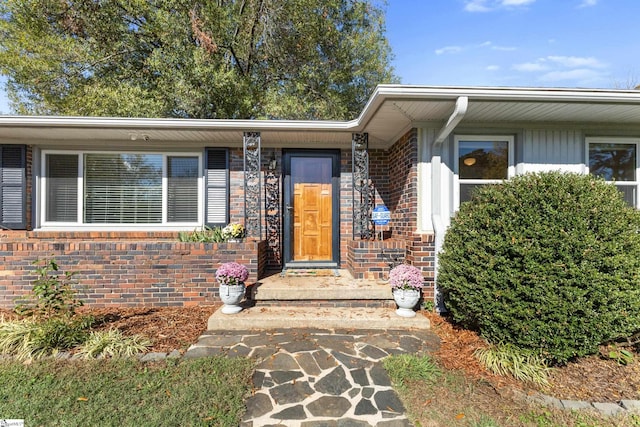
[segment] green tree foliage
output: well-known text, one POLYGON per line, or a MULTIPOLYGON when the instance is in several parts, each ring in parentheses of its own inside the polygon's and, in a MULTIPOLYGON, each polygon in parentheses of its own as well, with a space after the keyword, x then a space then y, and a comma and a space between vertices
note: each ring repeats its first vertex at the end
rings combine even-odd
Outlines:
POLYGON ((390 66, 391 52, 385 34, 383 6, 364 0, 227 0, 207 1, 185 0, 6 0, 0 3, 0 73, 8 77, 7 89, 14 108, 18 113, 29 114, 147 117, 332 119, 349 119, 358 114, 376 85, 396 81, 390 66))
POLYGON ((462 204, 446 235, 441 256, 438 282, 446 306, 456 321, 478 331, 493 344, 511 344, 521 349, 533 351, 553 362, 565 362, 573 358, 597 352, 599 344, 627 337, 640 330, 640 212, 627 206, 614 186, 592 176, 552 172, 519 176, 502 184, 480 188, 471 202, 462 204))

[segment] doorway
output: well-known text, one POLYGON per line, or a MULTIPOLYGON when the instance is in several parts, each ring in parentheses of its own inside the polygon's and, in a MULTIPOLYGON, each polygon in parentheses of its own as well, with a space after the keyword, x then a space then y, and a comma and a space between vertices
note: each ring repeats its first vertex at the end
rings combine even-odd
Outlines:
POLYGON ((284 186, 284 243, 285 267, 337 267, 339 263, 339 208, 340 152, 336 150, 293 150, 283 152, 284 186))

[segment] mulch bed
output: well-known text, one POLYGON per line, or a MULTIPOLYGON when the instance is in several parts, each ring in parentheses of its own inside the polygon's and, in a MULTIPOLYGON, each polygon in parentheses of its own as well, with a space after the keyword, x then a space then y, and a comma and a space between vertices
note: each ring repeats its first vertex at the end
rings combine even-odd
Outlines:
POLYGON ((158 352, 169 352, 175 349, 183 351, 196 342, 199 336, 206 330, 208 318, 213 314, 218 306, 211 305, 207 306, 185 307, 150 308, 80 308, 79 313, 88 312, 97 317, 104 319, 101 325, 95 329, 105 329, 116 328, 128 335, 138 334, 146 336, 152 340, 152 347, 149 351, 158 352))
MULTIPOLYGON (((208 317, 216 310, 216 305, 209 306, 153 308, 80 308, 80 313, 90 313, 103 319, 97 329, 117 328, 126 334, 140 334, 152 339, 151 352, 169 352, 175 349, 185 351, 206 330, 208 317)), ((599 402, 616 402, 622 399, 640 400, 640 355, 636 355, 634 362, 626 366, 619 365, 616 361, 596 356, 581 359, 564 367, 554 369, 550 377, 551 387, 537 391, 562 399, 583 400, 599 402)), ((446 369, 464 371, 469 377, 488 381, 497 390, 503 390, 514 387, 523 388, 523 385, 509 378, 499 377, 488 372, 480 365, 473 355, 474 350, 487 344, 474 332, 458 328, 439 315, 432 313, 424 313, 430 318, 433 331, 441 338, 441 347, 434 355, 446 369)), ((9 318, 15 317, 10 310, 0 310, 0 317, 9 318)))
MULTIPOLYGON (((553 369, 550 376, 551 387, 546 388, 538 388, 537 391, 560 399, 581 400, 596 402, 617 402, 623 399, 640 400, 640 355, 636 354, 634 362, 626 366, 620 365, 614 360, 602 358, 597 355, 583 358, 566 366, 553 369)), ((424 313, 430 318, 433 331, 440 336, 442 343, 441 348, 434 355, 446 369, 461 370, 471 377, 487 379, 496 389, 507 387, 523 388, 523 384, 509 378, 499 377, 486 371, 473 356, 474 349, 488 345, 476 333, 456 327, 439 315, 432 313, 424 313)))

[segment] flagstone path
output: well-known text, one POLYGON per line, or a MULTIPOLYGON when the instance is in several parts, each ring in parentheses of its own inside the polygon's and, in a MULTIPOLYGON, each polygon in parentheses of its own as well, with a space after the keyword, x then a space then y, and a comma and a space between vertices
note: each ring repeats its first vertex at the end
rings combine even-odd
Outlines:
POLYGON ((253 379, 254 393, 246 402, 247 408, 241 427, 285 426, 290 427, 392 427, 411 426, 401 402, 391 385, 389 378, 382 365, 382 360, 389 355, 409 353, 419 355, 435 351, 439 345, 439 337, 427 330, 379 330, 278 329, 266 331, 250 330, 244 331, 206 331, 183 357, 191 358, 222 354, 256 358, 257 364, 253 379))

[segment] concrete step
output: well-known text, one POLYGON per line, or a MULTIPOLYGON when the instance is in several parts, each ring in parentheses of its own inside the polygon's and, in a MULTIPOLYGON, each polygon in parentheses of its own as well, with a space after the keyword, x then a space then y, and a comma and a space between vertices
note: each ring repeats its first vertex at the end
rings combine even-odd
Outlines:
POLYGON ((394 309, 382 308, 332 308, 314 308, 290 306, 278 307, 261 307, 257 305, 246 309, 236 314, 223 314, 219 308, 208 320, 208 330, 216 331, 233 330, 263 330, 301 328, 328 329, 430 329, 429 319, 421 312, 417 312, 416 317, 406 318, 398 316, 394 309))
POLYGON ((347 270, 337 270, 338 275, 315 277, 283 277, 279 272, 269 274, 251 287, 251 297, 255 302, 274 300, 292 301, 299 300, 393 300, 391 289, 386 281, 377 280, 354 279, 347 270))

